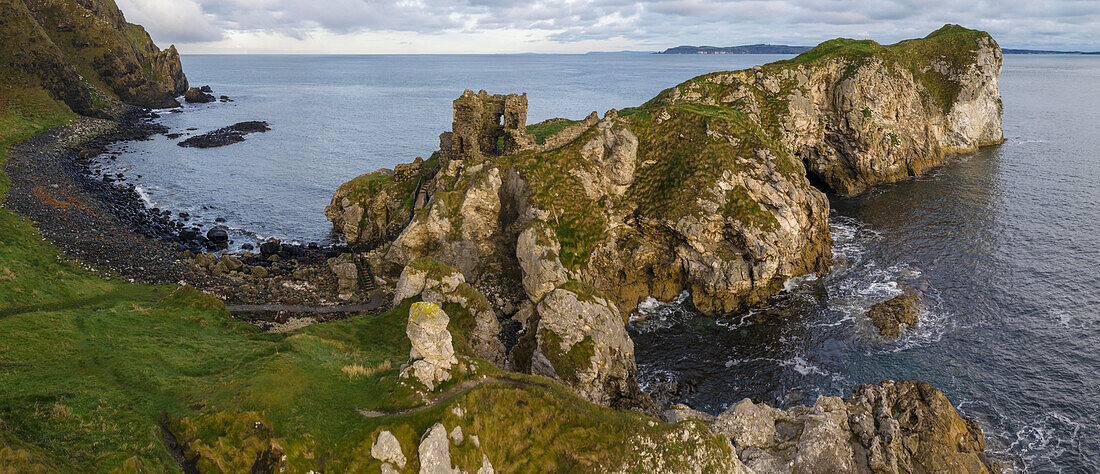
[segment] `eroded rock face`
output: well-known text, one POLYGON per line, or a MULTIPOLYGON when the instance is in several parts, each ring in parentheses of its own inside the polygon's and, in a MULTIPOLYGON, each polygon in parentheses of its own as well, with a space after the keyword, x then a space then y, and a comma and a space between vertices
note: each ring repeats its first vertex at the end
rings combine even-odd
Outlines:
POLYGON ((414 377, 430 390, 434 390, 437 383, 451 379, 450 368, 458 363, 452 343, 452 336, 448 329, 449 317, 439 306, 428 302, 418 302, 411 305, 406 332, 412 344, 410 352, 410 365, 401 371, 402 378, 414 377))
POLYGON ((532 373, 553 378, 562 382, 583 398, 597 404, 616 406, 629 406, 643 402, 646 397, 637 386, 633 344, 615 305, 581 284, 572 283, 556 289, 544 297, 534 309, 539 320, 536 335, 536 348, 531 362, 532 373))
POLYGON ((341 186, 335 194, 331 202, 325 209, 326 218, 333 223, 334 230, 344 236, 348 243, 354 245, 374 242, 395 237, 409 221, 414 207, 407 204, 415 187, 415 180, 395 181, 393 170, 380 170, 372 173, 365 174, 341 186))
POLYGON ((466 282, 462 273, 435 260, 428 257, 413 262, 405 268, 397 282, 393 305, 399 305, 408 298, 420 296, 423 301, 433 303, 440 306, 450 303, 456 304, 469 314, 473 321, 472 326, 466 336, 469 342, 472 355, 486 360, 498 367, 504 367, 504 348, 499 338, 500 324, 490 303, 482 294, 466 282))
MULTIPOLYGON (((160 51, 141 26, 127 23, 122 13, 113 2, 102 0, 71 1, 15 0, 13 7, 21 15, 28 11, 53 47, 43 43, 31 46, 26 52, 37 54, 37 48, 61 52, 65 68, 72 67, 96 75, 97 83, 107 87, 107 91, 95 91, 102 97, 117 96, 123 103, 147 107, 162 107, 179 106, 174 98, 186 91, 187 83, 175 48, 160 51)), ((52 83, 60 75, 55 71, 28 64, 27 73, 43 80, 47 89, 81 113, 94 112, 95 105, 84 101, 87 93, 95 87, 84 81, 73 81, 66 84, 52 83)), ((52 68, 60 65, 47 63, 47 67, 52 68)), ((24 31, 13 32, 19 35, 29 34, 24 31)), ((4 28, 19 26, 5 23, 4 28)), ((5 19, 10 17, 6 10, 5 19)))
POLYGON ((755 472, 818 472, 841 473, 871 472, 884 473, 958 472, 983 473, 997 471, 984 454, 985 444, 981 431, 974 422, 960 416, 943 394, 926 383, 911 381, 887 381, 877 385, 860 385, 848 399, 821 396, 812 407, 800 406, 783 411, 745 399, 712 420, 711 426, 714 431, 730 438, 741 461, 755 472))

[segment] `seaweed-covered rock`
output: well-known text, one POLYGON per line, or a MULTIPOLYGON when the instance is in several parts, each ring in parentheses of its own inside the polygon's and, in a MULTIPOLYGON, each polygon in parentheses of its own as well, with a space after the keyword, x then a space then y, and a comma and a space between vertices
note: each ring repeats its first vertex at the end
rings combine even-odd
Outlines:
POLYGON ((184 147, 207 148, 224 146, 244 141, 244 136, 253 133, 261 133, 271 130, 266 122, 260 121, 247 121, 225 127, 206 133, 188 138, 178 143, 178 146, 184 147))
POLYGON ((460 315, 452 314, 464 339, 469 345, 470 355, 484 359, 498 367, 504 367, 504 348, 499 337, 500 333, 500 324, 492 307, 486 297, 466 282, 462 273, 427 256, 413 262, 404 269, 397 283, 394 298, 394 306, 399 305, 408 298, 419 296, 425 301, 439 305, 456 304, 459 311, 467 313, 469 321, 459 321, 460 315))
POLYGON ((537 343, 531 364, 532 373, 559 380, 584 399, 603 405, 618 406, 646 405, 647 397, 638 389, 633 344, 615 306, 590 288, 575 282, 568 282, 545 296, 535 308, 538 321, 535 338, 537 343))
POLYGON ((206 103, 215 102, 217 99, 212 95, 207 93, 198 87, 192 87, 187 89, 184 95, 186 103, 206 103))
POLYGON ((901 328, 906 327, 911 328, 918 322, 919 302, 915 295, 908 292, 872 306, 868 311, 867 315, 883 336, 889 339, 895 339, 899 337, 901 328))

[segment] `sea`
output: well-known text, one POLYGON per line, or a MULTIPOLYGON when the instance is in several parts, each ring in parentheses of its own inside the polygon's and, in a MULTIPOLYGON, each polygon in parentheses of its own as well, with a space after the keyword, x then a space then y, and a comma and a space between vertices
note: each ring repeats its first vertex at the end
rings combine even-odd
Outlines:
MULTIPOLYGON (((941 389, 959 410, 981 425, 994 458, 1022 472, 1100 472, 1100 66, 1100 56, 1007 55, 1000 80, 1004 109, 1004 144, 957 156, 922 177, 876 188, 855 198, 831 198, 835 264, 827 273, 794 279, 764 307, 712 318, 693 311, 688 294, 672 302, 647 301, 628 328, 635 342, 640 384, 651 391, 672 389, 678 401, 714 414, 745 398, 781 406, 812 404, 818 395, 848 395, 856 385, 889 379, 922 379, 941 389), (919 291, 924 303, 920 323, 892 343, 879 340, 865 315, 868 307, 905 291, 919 291)), ((182 60, 192 85, 207 85, 233 101, 185 105, 177 111, 161 110, 157 122, 184 136, 116 144, 100 162, 103 174, 121 174, 139 189, 148 206, 189 214, 191 223, 206 229, 221 221, 230 228, 235 247, 273 237, 286 241, 327 245, 338 241, 322 212, 338 185, 358 175, 430 155, 438 146, 438 135, 451 127, 451 102, 467 88, 498 93, 527 92, 530 124, 553 117, 582 118, 591 112, 639 105, 666 88, 706 72, 744 68, 789 57, 768 55, 668 55, 620 53, 577 55, 372 55, 350 56, 259 55, 185 55, 182 60), (176 146, 185 137, 248 120, 266 120, 272 129, 225 148, 198 149, 176 146)))

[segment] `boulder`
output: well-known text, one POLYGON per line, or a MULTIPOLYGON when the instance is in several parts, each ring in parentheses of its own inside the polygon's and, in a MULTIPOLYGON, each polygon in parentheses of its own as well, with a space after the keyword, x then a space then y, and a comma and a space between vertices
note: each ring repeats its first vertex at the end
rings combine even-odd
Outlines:
POLYGON ((593 289, 571 280, 548 294, 535 307, 538 324, 535 335, 536 347, 532 357, 531 370, 533 374, 546 376, 560 381, 581 397, 591 402, 607 406, 623 407, 644 406, 648 400, 637 385, 633 343, 630 338, 617 308, 593 289))
POLYGON ((457 474, 462 472, 451 464, 450 446, 445 427, 441 423, 437 423, 430 428, 421 441, 418 450, 421 474, 457 474))
POLYGON ((371 449, 371 456, 385 463, 390 463, 403 470, 407 461, 399 441, 390 431, 381 431, 371 449))
MULTIPOLYGON (((345 253, 327 260, 330 269, 336 277, 338 281, 338 297, 344 300, 353 299, 358 289, 359 284, 358 277, 358 268, 356 264, 354 254, 349 253, 345 253)), ((274 257, 278 255, 271 255, 274 257)))
POLYGON ((919 301, 914 294, 908 292, 883 302, 873 304, 866 314, 878 329, 881 335, 889 339, 898 339, 902 327, 911 328, 917 324, 920 307, 919 301))
POLYGON ((213 102, 217 99, 212 95, 208 94, 197 87, 192 87, 187 89, 184 95, 186 103, 206 103, 213 102))
POLYGON ((436 385, 451 378, 450 370, 453 365, 458 363, 452 343, 452 335, 448 330, 449 316, 438 306, 429 302, 418 302, 411 305, 406 332, 413 346, 410 352, 410 365, 401 371, 401 377, 405 378, 414 377, 430 390, 434 390, 436 385))
POLYGON ((500 325, 495 312, 487 298, 465 281, 462 273, 433 259, 427 257, 415 261, 406 266, 397 282, 394 297, 394 306, 400 305, 407 298, 418 296, 424 301, 433 303, 440 306, 450 303, 457 304, 473 318, 472 327, 465 335, 470 347, 471 355, 481 358, 502 369, 504 365, 504 348, 500 338, 500 325))
POLYGON ((229 237, 227 228, 223 226, 215 226, 207 232, 206 236, 208 240, 218 245, 226 245, 228 241, 229 237))
POLYGON ((281 247, 279 240, 270 239, 260 244, 259 249, 261 254, 265 257, 273 255, 278 254, 281 247))

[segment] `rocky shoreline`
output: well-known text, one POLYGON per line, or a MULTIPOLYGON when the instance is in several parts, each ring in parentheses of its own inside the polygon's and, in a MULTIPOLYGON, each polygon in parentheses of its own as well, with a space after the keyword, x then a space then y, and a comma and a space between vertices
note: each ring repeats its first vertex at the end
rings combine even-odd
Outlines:
POLYGON ((142 283, 195 286, 231 305, 274 305, 290 309, 234 312, 235 317, 269 330, 347 317, 368 310, 372 312, 388 309, 389 304, 356 287, 347 298, 338 298, 340 280, 330 268, 329 260, 348 251, 340 246, 294 245, 271 241, 260 244, 256 252, 224 253, 225 244, 206 237, 217 228, 202 231, 168 210, 149 209, 131 184, 125 184, 122 176, 96 175, 93 160, 112 143, 144 139, 167 130, 149 120, 155 115, 146 110, 133 108, 118 114, 116 119, 82 118, 39 135, 13 147, 4 168, 12 183, 2 205, 33 221, 41 234, 64 252, 109 278, 121 278, 142 283), (332 311, 325 308, 345 306, 353 302, 356 311, 332 311))

